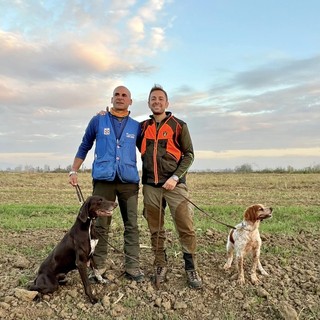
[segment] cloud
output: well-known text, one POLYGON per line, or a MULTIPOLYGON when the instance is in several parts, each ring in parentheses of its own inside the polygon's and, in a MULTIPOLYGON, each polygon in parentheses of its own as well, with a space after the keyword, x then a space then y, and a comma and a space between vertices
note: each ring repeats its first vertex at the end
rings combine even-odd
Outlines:
MULTIPOLYGON (((69 42, 60 44, 52 43, 51 44, 26 41, 19 35, 10 33, 0 32, 0 39, 2 46, 0 53, 0 70, 2 75, 13 78, 16 80, 20 79, 24 81, 45 81, 63 79, 72 79, 77 80, 81 77, 90 77, 103 78, 108 74, 114 77, 118 74, 136 73, 148 71, 151 68, 145 65, 142 69, 140 63, 141 56, 133 56, 131 61, 128 59, 126 54, 119 55, 117 50, 111 50, 116 45, 105 43, 103 44, 99 41, 92 40, 84 42, 74 40, 69 42)), ((148 54, 144 48, 139 51, 142 54, 148 54)), ((136 53, 136 50, 131 51, 132 54, 136 53)))
POLYGON ((320 157, 320 148, 298 148, 278 149, 274 149, 255 149, 227 150, 218 152, 210 151, 203 151, 199 150, 195 152, 197 159, 220 159, 243 158, 247 158, 248 160, 251 158, 266 158, 270 157, 274 158, 291 156, 296 157, 320 157))
POLYGON ((284 89, 296 86, 303 82, 312 83, 318 79, 319 79, 320 63, 320 55, 318 56, 314 56, 310 58, 297 60, 291 59, 280 59, 269 61, 267 64, 252 70, 240 72, 233 77, 231 84, 234 86, 252 91, 253 90, 263 90, 270 87, 275 88, 284 89))
POLYGON ((120 6, 115 0, 107 6, 101 2, 92 3, 71 1, 62 4, 58 7, 50 7, 47 3, 35 2, 20 7, 15 3, 8 4, 4 9, 5 22, 0 23, 0 40, 2 47, 0 54, 0 70, 3 75, 26 80, 39 80, 68 78, 76 78, 77 76, 116 77, 120 74, 125 74, 135 72, 147 72, 153 68, 147 65, 142 66, 143 57, 147 57, 159 51, 166 35, 160 24, 167 23, 159 21, 162 17, 161 10, 164 10, 164 1, 149 1, 142 8, 136 5, 135 1, 122 1, 120 6), (21 22, 19 26, 14 19, 8 19, 12 15, 21 22), (28 20, 25 16, 34 17, 34 21, 28 20), (29 28, 20 28, 27 23, 29 28), (147 11, 154 14, 153 19, 147 11), (49 13, 53 14, 50 18, 49 13))
POLYGON ((275 148, 282 150, 294 148, 315 148, 319 146, 320 140, 315 134, 320 120, 320 89, 319 85, 320 79, 320 65, 319 56, 307 59, 284 61, 270 61, 270 73, 262 71, 268 69, 267 65, 257 67, 247 72, 242 71, 234 74, 229 80, 225 80, 223 85, 212 86, 210 90, 196 90, 191 87, 182 86, 175 91, 170 99, 170 109, 187 122, 194 141, 197 141, 197 150, 214 150, 218 152, 222 152, 227 149, 232 150, 253 148, 258 150, 275 148), (257 84, 253 79, 263 79, 257 84))
POLYGON ((138 42, 144 39, 145 35, 144 28, 144 24, 142 18, 138 16, 135 16, 128 21, 128 27, 131 34, 131 38, 130 41, 133 42, 138 42), (133 40, 132 38, 133 36, 133 40))
MULTIPOLYGON (((160 31, 161 25, 167 22, 163 19, 164 1, 152 1, 146 2, 143 9, 136 1, 123 1, 99 2, 75 1, 61 2, 58 7, 50 2, 31 1, 20 3, 13 1, 6 5, 1 12, 3 18, 0 22, 0 103, 3 122, 0 132, 0 149, 8 154, 4 159, 13 162, 23 159, 23 165, 30 160, 41 165, 65 159, 63 154, 70 151, 75 152, 88 121, 97 112, 110 104, 110 95, 114 87, 123 83, 122 79, 131 74, 147 74, 153 72, 155 66, 144 59, 162 50, 158 34, 161 34, 161 41, 165 40, 165 33, 160 31), (151 19, 151 12, 158 12, 151 19)), ((134 113, 139 117, 139 108, 134 113)), ((69 162, 73 155, 68 154, 69 162)))
POLYGON ((147 3, 139 9, 139 14, 142 18, 148 22, 153 22, 157 21, 159 13, 163 9, 165 2, 169 2, 168 1, 160 0, 149 0, 151 1, 147 1, 147 3))
MULTIPOLYGON (((148 116, 146 86, 155 83, 162 83, 169 88, 170 109, 176 115, 187 122, 197 154, 196 164, 218 166, 217 161, 224 165, 236 165, 248 158, 261 160, 270 152, 269 162, 292 158, 301 159, 309 155, 307 150, 317 150, 320 140, 317 133, 320 119, 320 57, 318 52, 303 58, 295 58, 294 52, 285 52, 271 46, 265 53, 260 48, 258 54, 250 51, 250 58, 254 57, 254 61, 246 65, 249 56, 230 50, 225 53, 227 64, 217 65, 214 60, 219 58, 217 53, 230 48, 224 41, 230 42, 231 38, 223 37, 223 42, 216 41, 211 45, 209 36, 204 32, 202 21, 208 32, 212 26, 212 19, 201 21, 199 26, 192 25, 192 12, 187 16, 182 16, 184 10, 174 10, 174 2, 162 0, 137 1, 133 0, 114 1, 79 1, 73 0, 62 2, 29 0, 31 1, 8 1, 1 8, 0 33, 0 105, 3 122, 0 131, 0 151, 7 152, 9 161, 33 161, 42 165, 46 162, 52 166, 68 154, 68 165, 73 157, 89 119, 100 110, 110 104, 110 96, 114 87, 127 82, 133 88, 134 100, 132 115, 140 121, 148 116), (263 61, 259 66, 256 61, 263 61)), ((231 48, 238 48, 236 42, 231 48)))
MULTIPOLYGON (((152 27, 161 25, 160 16, 164 6, 151 1, 145 5, 150 8, 154 5, 158 15, 151 19, 139 13, 141 8, 136 1, 126 1, 111 1, 107 5, 103 2, 70 1, 61 3, 57 6, 50 2, 29 1, 21 3, 13 1, 7 4, 1 9, 3 18, 0 22, 0 41, 1 45, 0 58, 0 102, 2 114, 6 118, 11 119, 11 114, 15 112, 24 116, 25 122, 19 127, 23 128, 28 121, 28 117, 37 114, 39 110, 61 110, 60 116, 64 117, 62 122, 71 117, 74 109, 82 110, 84 117, 94 114, 92 109, 86 110, 89 106, 99 110, 101 105, 105 106, 110 102, 103 99, 107 93, 112 92, 114 86, 122 83, 122 79, 131 74, 148 74, 154 71, 154 66, 145 61, 144 57, 150 56, 159 42, 153 44, 154 33, 152 27), (131 24, 127 30, 126 23, 129 19, 131 24), (132 30, 137 36, 132 38, 132 30), (139 37, 143 32, 147 34, 139 37)), ((51 117, 56 113, 52 113, 47 115, 51 117)))

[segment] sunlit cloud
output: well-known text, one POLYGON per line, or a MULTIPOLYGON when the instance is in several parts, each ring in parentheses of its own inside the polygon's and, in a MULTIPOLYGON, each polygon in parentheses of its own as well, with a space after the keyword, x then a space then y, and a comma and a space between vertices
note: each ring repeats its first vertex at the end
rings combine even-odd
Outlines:
POLYGON ((165 1, 163 0, 149 0, 144 6, 139 9, 139 13, 143 19, 144 19, 149 22, 153 22, 157 20, 157 17, 159 13, 163 8, 165 1))
POLYGON ((135 42, 143 40, 145 36, 144 29, 144 24, 142 19, 141 18, 141 17, 136 16, 129 20, 128 23, 129 32, 131 33, 131 37, 134 39, 130 38, 130 42, 135 42))

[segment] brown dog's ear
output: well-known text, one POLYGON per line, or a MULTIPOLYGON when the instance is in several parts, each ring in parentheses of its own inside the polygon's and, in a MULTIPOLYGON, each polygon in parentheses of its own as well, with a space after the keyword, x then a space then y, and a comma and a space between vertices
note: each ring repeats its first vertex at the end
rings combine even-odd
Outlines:
POLYGON ((89 207, 89 202, 91 201, 87 199, 83 204, 80 209, 79 212, 78 217, 84 224, 87 221, 89 213, 88 211, 89 207))
POLYGON ((249 207, 248 207, 245 212, 244 215, 244 220, 246 221, 250 221, 254 222, 256 221, 258 216, 257 211, 258 210, 256 205, 254 205, 249 207))

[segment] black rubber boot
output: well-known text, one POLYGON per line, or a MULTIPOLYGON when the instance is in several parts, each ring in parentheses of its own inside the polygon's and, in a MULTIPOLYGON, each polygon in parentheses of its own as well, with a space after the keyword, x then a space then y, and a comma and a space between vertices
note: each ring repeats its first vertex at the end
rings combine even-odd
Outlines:
POLYGON ((202 288, 202 281, 196 270, 195 260, 193 255, 189 253, 183 253, 183 257, 185 262, 185 267, 187 279, 187 282, 190 287, 195 289, 199 289, 202 288))
POLYGON ((193 255, 189 253, 183 253, 183 257, 185 262, 185 268, 186 272, 188 270, 195 270, 195 266, 194 259, 193 255))

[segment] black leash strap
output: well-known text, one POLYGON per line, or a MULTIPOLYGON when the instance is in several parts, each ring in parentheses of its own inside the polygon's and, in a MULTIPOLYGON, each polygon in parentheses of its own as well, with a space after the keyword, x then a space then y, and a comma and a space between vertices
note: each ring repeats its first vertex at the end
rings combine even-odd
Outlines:
MULTIPOLYGON (((161 217, 163 208, 162 201, 163 194, 163 190, 161 187, 161 192, 159 208, 159 212, 158 221, 159 221, 158 226, 157 236, 156 247, 156 253, 158 252, 159 244, 159 240, 161 224, 161 217)), ((160 288, 160 276, 159 276, 157 271, 156 270, 155 277, 155 286, 157 290, 160 288)))
POLYGON ((76 185, 75 186, 76 191, 78 198, 78 199, 80 203, 84 203, 85 201, 85 200, 82 193, 80 186, 78 184, 76 185))
POLYGON ((120 250, 111 244, 106 237, 96 230, 96 233, 99 234, 100 237, 112 248, 117 252, 124 255, 126 257, 127 257, 132 260, 138 263, 140 263, 138 262, 140 261, 135 258, 131 256, 120 250))
POLYGON ((220 221, 212 217, 213 216, 209 214, 199 207, 193 202, 189 199, 183 195, 181 194, 182 197, 190 203, 196 208, 207 216, 209 217, 218 223, 230 228, 235 229, 237 228, 235 227, 220 221))

